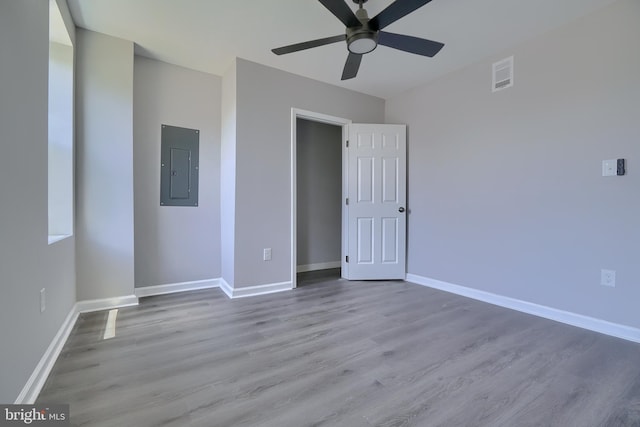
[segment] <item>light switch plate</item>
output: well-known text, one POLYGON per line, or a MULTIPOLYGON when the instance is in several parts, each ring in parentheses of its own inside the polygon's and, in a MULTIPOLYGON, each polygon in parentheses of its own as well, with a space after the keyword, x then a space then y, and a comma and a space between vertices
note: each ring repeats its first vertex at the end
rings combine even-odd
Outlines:
POLYGON ((611 160, 603 160, 602 165, 602 176, 616 176, 617 174, 617 162, 616 158, 611 160))
POLYGON ((604 286, 611 287, 615 287, 616 276, 616 272, 613 270, 608 270, 602 269, 601 272, 601 285, 604 286))

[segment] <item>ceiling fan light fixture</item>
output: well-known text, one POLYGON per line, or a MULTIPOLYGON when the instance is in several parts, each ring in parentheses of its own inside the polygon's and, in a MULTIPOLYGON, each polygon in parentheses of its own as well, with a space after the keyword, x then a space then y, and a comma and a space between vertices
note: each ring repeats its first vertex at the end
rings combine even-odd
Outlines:
POLYGON ((354 34, 349 37, 347 41, 348 49, 351 53, 356 54, 365 54, 370 52, 374 50, 377 46, 376 34, 372 32, 367 31, 354 34))

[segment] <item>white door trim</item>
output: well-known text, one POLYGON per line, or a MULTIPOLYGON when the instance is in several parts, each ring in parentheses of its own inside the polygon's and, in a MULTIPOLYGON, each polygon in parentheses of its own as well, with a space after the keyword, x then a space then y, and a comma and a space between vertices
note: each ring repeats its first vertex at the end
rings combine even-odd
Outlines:
MULTIPOLYGON (((333 116, 296 108, 291 108, 291 174, 290 178, 291 184, 291 282, 293 288, 297 287, 297 282, 296 278, 297 272, 297 219, 296 205, 297 201, 296 186, 297 173, 296 156, 297 135, 296 120, 299 118, 339 126, 342 128, 342 137, 343 141, 342 148, 342 199, 345 199, 347 190, 346 185, 347 180, 346 169, 346 143, 349 132, 349 125, 352 121, 348 119, 333 116)), ((343 270, 343 278, 346 273, 344 268, 345 266, 344 258, 347 251, 345 247, 346 241, 346 216, 344 204, 343 203, 342 216, 342 254, 341 254, 343 270)))

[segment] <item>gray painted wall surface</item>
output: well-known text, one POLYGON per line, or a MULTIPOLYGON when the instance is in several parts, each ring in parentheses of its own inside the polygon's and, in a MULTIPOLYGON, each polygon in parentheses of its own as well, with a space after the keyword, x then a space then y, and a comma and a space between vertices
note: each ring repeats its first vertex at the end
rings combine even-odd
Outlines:
POLYGON ((135 230, 135 286, 140 287, 216 278, 220 277, 220 145, 221 78, 146 58, 136 56, 134 62, 133 143, 135 230), (160 146, 161 124, 165 124, 199 130, 199 207, 180 207, 160 206, 160 146))
POLYGON ((94 32, 78 29, 77 34, 76 126, 78 147, 76 164, 77 170, 77 259, 78 301, 130 295, 134 292, 134 218, 133 195, 133 43, 94 32))
POLYGON ((409 133, 409 207, 408 272, 423 276, 640 328, 640 264, 637 257, 640 252, 640 142, 640 2, 622 0, 562 28, 413 91, 387 101, 386 118, 388 122, 407 122, 409 133), (513 54, 515 58, 515 87, 498 93, 491 94, 491 63, 513 54), (626 157, 629 171, 622 177, 601 177, 601 160, 626 157), (599 285, 601 268, 617 270, 617 287, 609 288, 599 285))
POLYGON ((232 286, 235 281, 235 202, 236 180, 236 100, 237 96, 236 87, 236 61, 234 60, 229 69, 222 78, 221 135, 221 184, 220 195, 221 239, 221 277, 232 286))
POLYGON ((342 127, 302 119, 298 119, 296 127, 297 131, 296 163, 297 171, 297 265, 306 265, 330 262, 340 262, 341 256, 342 162, 342 127))
POLYGON ((382 122, 384 118, 384 100, 298 76, 241 59, 236 59, 237 92, 236 129, 235 279, 233 284, 235 288, 257 285, 286 282, 291 280, 291 112, 292 107, 349 119, 355 122, 382 122), (262 261, 263 248, 272 248, 272 261, 262 261))
MULTIPOLYGON (((0 299, 0 335, 2 342, 0 354, 0 402, 13 403, 75 303, 75 241, 72 237, 48 246, 48 185, 47 181, 48 125, 48 2, 28 0, 0 3, 0 146, 2 150, 0 157, 0 299), (40 314, 39 293, 42 287, 46 288, 46 311, 40 314)), ((68 11, 62 9, 63 15, 68 19, 68 11)))

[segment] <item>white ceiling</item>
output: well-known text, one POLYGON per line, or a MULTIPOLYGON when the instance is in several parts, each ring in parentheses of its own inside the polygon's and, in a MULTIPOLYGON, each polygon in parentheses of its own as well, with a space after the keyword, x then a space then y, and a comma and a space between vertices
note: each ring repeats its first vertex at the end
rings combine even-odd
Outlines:
MULTIPOLYGON (((381 46, 363 58, 358 77, 342 82, 340 78, 347 54, 346 43, 339 43, 281 56, 273 55, 271 48, 344 33, 344 25, 316 0, 67 0, 77 26, 135 42, 137 54, 222 76, 236 56, 307 77, 387 99, 452 71, 473 63, 555 28, 614 1, 602 0, 435 0, 387 27, 385 31, 401 33, 443 42, 446 46, 433 58, 422 57, 381 46)), ((392 0, 370 0, 365 6, 372 18, 389 4, 392 0)), ((346 0, 355 9, 358 5, 346 0)))

